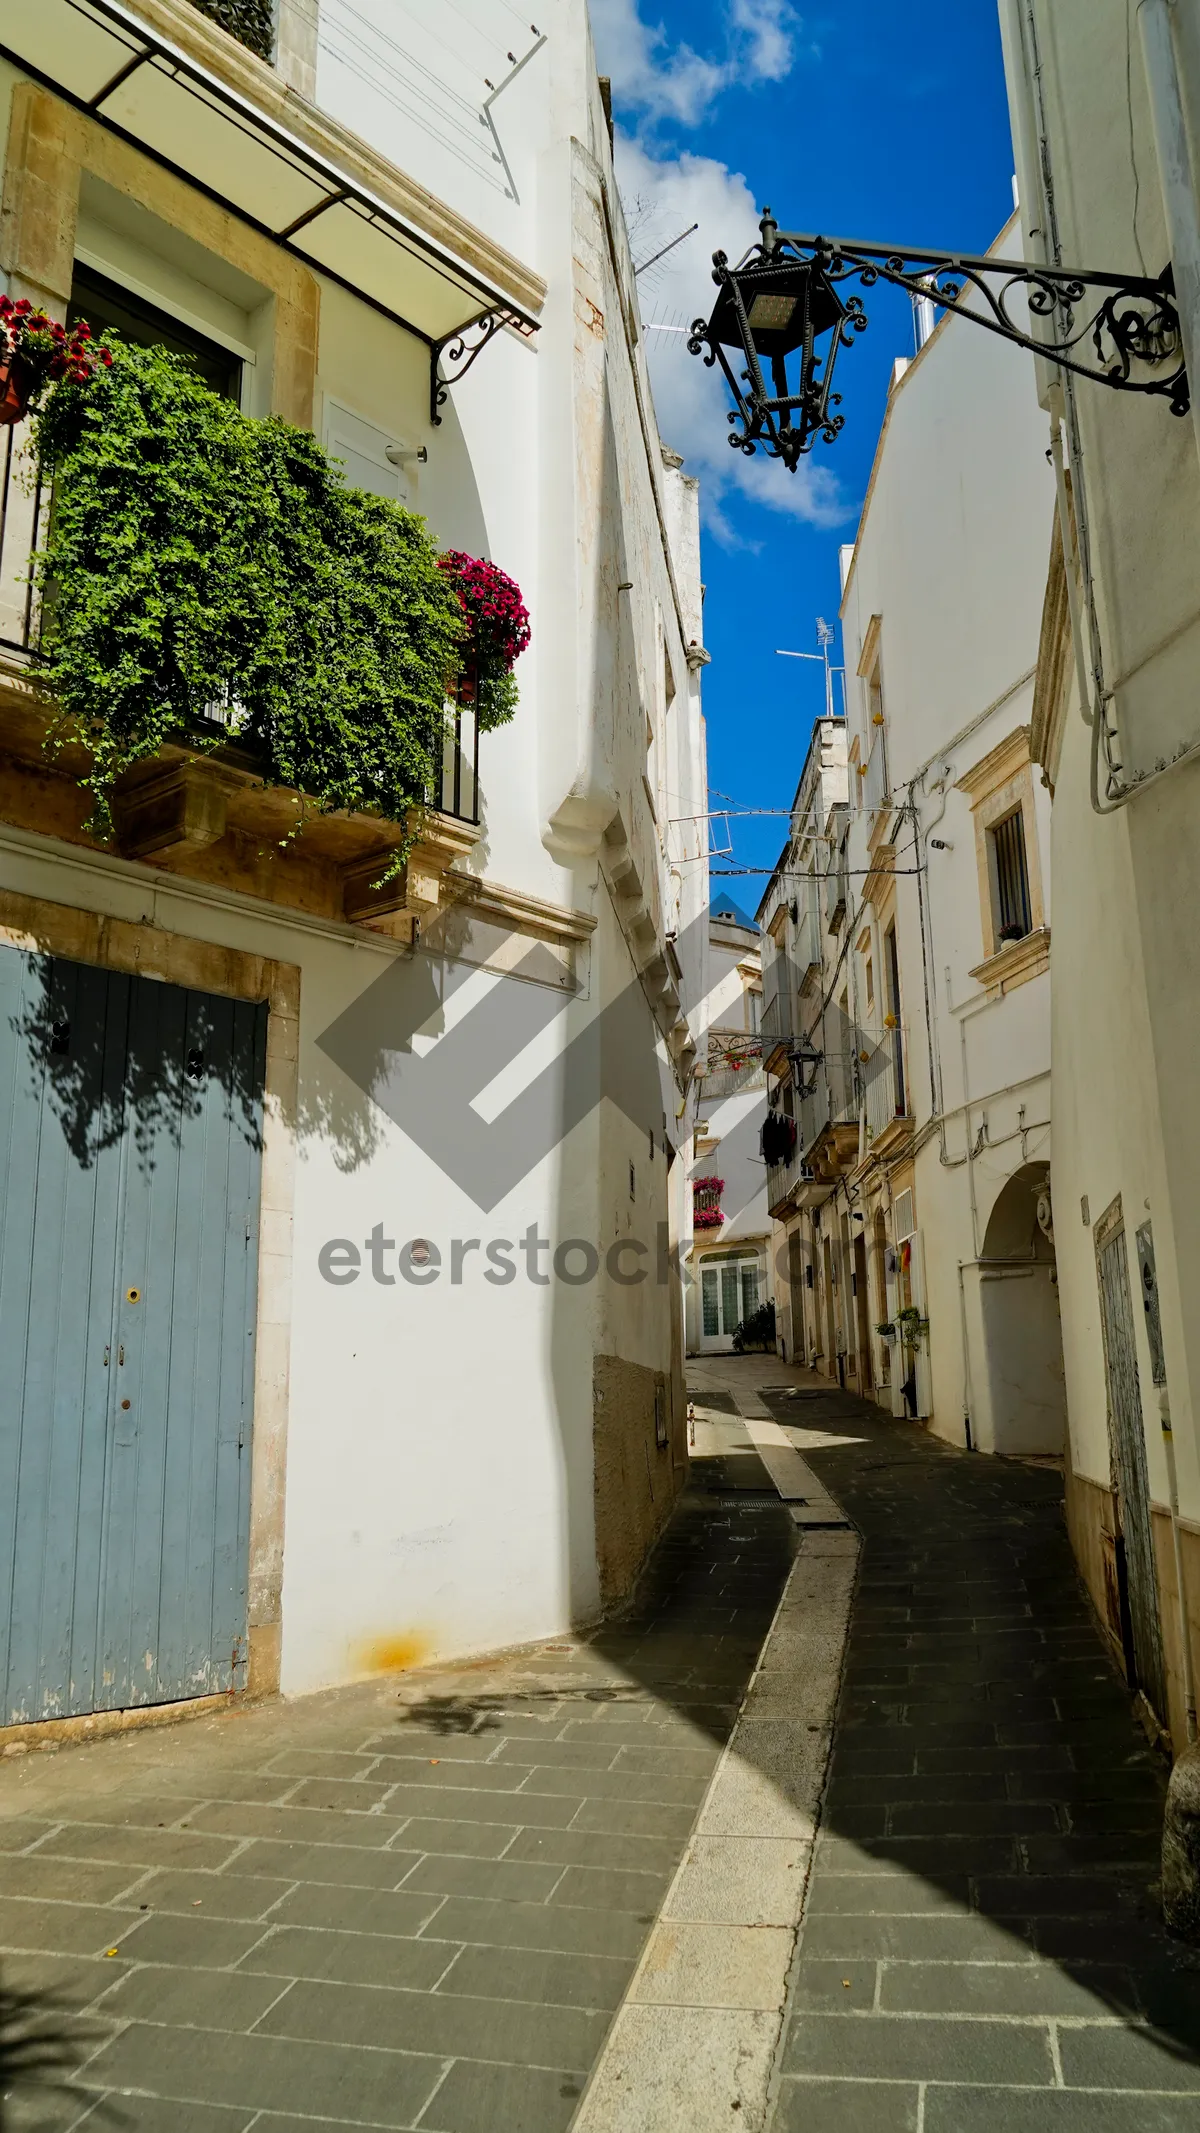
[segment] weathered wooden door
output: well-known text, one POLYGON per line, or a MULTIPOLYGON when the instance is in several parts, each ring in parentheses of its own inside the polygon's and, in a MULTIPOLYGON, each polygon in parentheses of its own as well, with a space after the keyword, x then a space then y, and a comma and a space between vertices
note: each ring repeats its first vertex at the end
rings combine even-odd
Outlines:
POLYGON ((168 1701, 237 1687, 244 1680, 253 1357, 266 1008, 0 947, 0 1724, 168 1701))
POLYGON ((1160 1719, 1166 1712, 1164 1668, 1152 1534, 1149 1485, 1125 1233, 1118 1213, 1107 1215, 1097 1227, 1097 1255, 1112 1448, 1138 1685, 1160 1719))

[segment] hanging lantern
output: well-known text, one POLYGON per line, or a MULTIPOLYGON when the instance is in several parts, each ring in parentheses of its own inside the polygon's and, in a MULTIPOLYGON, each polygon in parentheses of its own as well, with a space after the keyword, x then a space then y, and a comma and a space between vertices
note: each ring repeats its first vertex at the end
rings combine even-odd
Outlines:
POLYGON ((837 351, 868 323, 861 300, 837 293, 820 253, 800 256, 781 238, 768 208, 760 221, 761 240, 732 268, 723 252, 714 253, 713 278, 720 291, 710 319, 694 321, 688 350, 721 367, 736 404, 729 414, 731 445, 750 455, 761 445, 768 456, 781 458, 792 472, 819 437, 831 443, 843 426, 839 396, 832 388, 837 351))

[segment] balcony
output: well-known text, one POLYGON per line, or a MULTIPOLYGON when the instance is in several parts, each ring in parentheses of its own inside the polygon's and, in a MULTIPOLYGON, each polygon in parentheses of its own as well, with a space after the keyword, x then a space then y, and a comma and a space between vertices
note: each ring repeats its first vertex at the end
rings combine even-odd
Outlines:
POLYGON ((817 1065, 811 1089, 801 1096, 799 1120, 799 1149, 818 1183, 832 1184, 857 1159, 859 1135, 859 1098, 853 1056, 846 1052, 827 1052, 817 1065))
MULTIPOLYGON (((474 706, 464 701, 448 707, 440 773, 420 812, 403 825, 368 813, 310 811, 301 835, 292 834, 306 803, 300 793, 264 781, 262 761, 232 737, 213 748, 213 725, 226 723, 220 711, 195 723, 197 750, 189 749, 185 735, 130 768, 118 781, 112 797, 117 849, 124 857, 233 888, 266 900, 409 938, 413 920, 431 917, 445 900, 445 874, 477 844, 480 823, 479 734, 474 706), (395 851, 411 830, 416 838, 400 870, 385 879, 395 851)), ((28 429, 22 424, 0 432, 0 817, 19 827, 84 846, 97 844, 84 826, 89 802, 78 781, 87 776, 92 756, 82 730, 50 756, 43 745, 57 712, 35 688, 42 611, 29 566, 48 508, 48 495, 25 447, 28 429)))
POLYGON ((904 1136, 911 1124, 906 1069, 906 1032, 898 1026, 885 1032, 878 1040, 863 1039, 861 1048, 869 1053, 862 1070, 865 1095, 865 1110, 868 1141, 873 1151, 880 1151, 904 1136))
POLYGON ((791 973, 785 957, 777 957, 771 967, 771 972, 776 978, 778 989, 767 990, 771 979, 764 975, 764 994, 761 1021, 761 1030, 765 1053, 774 1046, 788 1041, 793 1033, 793 1021, 790 979, 791 973))
POLYGON ((872 821, 886 809, 890 800, 890 795, 885 747, 882 729, 877 729, 872 750, 867 762, 863 782, 863 800, 866 811, 872 821))
POLYGON ((825 910, 827 931, 837 933, 845 914, 848 889, 848 872, 845 853, 839 850, 831 854, 825 885, 825 910))
POLYGON ((43 525, 47 501, 41 477, 23 444, 29 433, 24 424, 4 428, 0 476, 0 650, 17 655, 23 662, 35 652, 40 628, 40 613, 31 576, 31 558, 43 525))
POLYGON ((797 915, 793 927, 793 961, 797 988, 802 990, 813 969, 820 969, 822 962, 822 950, 819 917, 819 888, 815 876, 808 876, 802 884, 795 905, 797 915))

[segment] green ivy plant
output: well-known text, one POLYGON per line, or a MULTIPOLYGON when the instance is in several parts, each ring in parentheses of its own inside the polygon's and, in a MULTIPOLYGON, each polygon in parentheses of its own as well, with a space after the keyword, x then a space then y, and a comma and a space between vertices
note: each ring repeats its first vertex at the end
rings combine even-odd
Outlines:
POLYGON ((274 49, 274 26, 272 0, 191 0, 195 7, 265 60, 272 61, 274 49))
POLYGON ((45 606, 38 684, 62 713, 50 730, 51 748, 82 727, 92 749, 90 830, 109 835, 113 784, 126 769, 174 741, 202 750, 227 738, 214 709, 257 760, 266 782, 297 789, 318 810, 368 811, 399 824, 437 788, 446 726, 445 702, 460 669, 466 626, 460 602, 422 519, 394 502, 351 489, 312 435, 274 418, 253 421, 210 390, 179 356, 114 341, 112 369, 83 386, 66 381, 52 391, 36 421, 36 450, 55 491, 48 535, 35 564, 45 606))

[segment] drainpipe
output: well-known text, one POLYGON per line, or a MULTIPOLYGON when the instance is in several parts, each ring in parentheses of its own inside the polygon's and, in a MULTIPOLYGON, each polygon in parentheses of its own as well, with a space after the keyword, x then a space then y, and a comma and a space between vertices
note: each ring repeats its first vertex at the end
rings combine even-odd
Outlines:
POLYGON ((963 1416, 965 1447, 968 1452, 974 1452, 971 1416, 973 1397, 964 1272, 964 1262, 960 1259, 958 1263, 958 1280, 960 1299, 960 1312, 963 1353, 963 1416))
POLYGON ((1165 1387, 1160 1391, 1159 1403, 1163 1442, 1167 1469, 1179 1621, 1179 1631, 1185 1703, 1185 1720, 1188 1744, 1193 1744, 1197 1738, 1197 1715, 1195 1682, 1187 1604, 1185 1575, 1179 1524, 1179 1505, 1176 1468, 1168 1394, 1165 1387))
MULTIPOLYGON (((1151 108, 1155 144, 1183 346, 1189 381, 1200 381, 1200 226, 1171 24, 1175 0, 1138 0, 1138 16, 1151 108)), ((1197 450, 1200 454, 1200 391, 1193 386, 1191 411, 1197 450)))
POLYGON ((1093 717, 1083 622, 1079 597, 1079 562, 1076 545, 1074 520, 1065 473, 1062 430, 1063 390, 1060 381, 1050 387, 1048 395, 1051 420, 1051 454, 1056 486, 1057 509, 1064 562, 1064 571, 1081 715, 1085 724, 1091 726, 1093 717))

